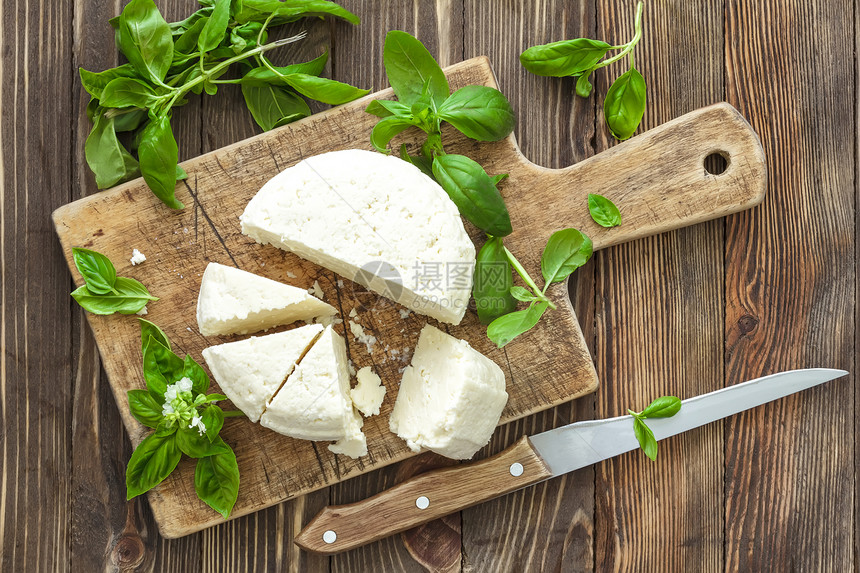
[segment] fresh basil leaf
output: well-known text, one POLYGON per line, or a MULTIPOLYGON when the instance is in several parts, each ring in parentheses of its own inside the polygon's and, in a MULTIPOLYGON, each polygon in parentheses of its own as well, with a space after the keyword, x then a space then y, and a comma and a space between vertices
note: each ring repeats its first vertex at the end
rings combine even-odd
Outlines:
POLYGON ((301 73, 291 73, 283 76, 283 81, 298 92, 307 97, 327 104, 338 105, 354 100, 367 94, 370 90, 360 89, 350 85, 329 79, 301 73))
POLYGON ((235 16, 235 20, 241 24, 252 21, 264 22, 273 12, 275 16, 270 23, 270 27, 293 21, 303 17, 321 17, 329 15, 341 18, 355 25, 360 24, 360 19, 356 15, 333 2, 322 0, 292 0, 288 2, 282 2, 278 0, 244 0, 243 5, 240 10, 235 16))
POLYGON ((210 381, 208 376, 205 371, 190 355, 185 355, 183 371, 181 377, 188 377, 192 382, 192 389, 195 394, 204 394, 209 387, 210 381))
POLYGON ((620 212, 615 204, 610 200, 600 195, 594 194, 589 194, 587 199, 588 203, 589 212, 593 220, 602 227, 609 228, 622 224, 620 212))
POLYGON ((164 402, 164 395, 167 385, 175 383, 181 378, 185 363, 152 335, 143 347, 143 373, 148 389, 155 399, 164 402))
POLYGON ((176 177, 177 181, 184 180, 186 180, 188 176, 187 172, 179 165, 177 165, 176 168, 176 177))
POLYGON ((408 119, 403 119, 395 116, 380 120, 372 129, 370 140, 374 147, 379 151, 384 153, 388 153, 387 147, 392 138, 398 134, 413 126, 414 122, 408 119))
POLYGON ((111 293, 105 294, 96 294, 89 291, 86 285, 80 287, 70 294, 81 307, 93 314, 102 315, 109 315, 118 312, 122 314, 133 314, 139 311, 150 301, 158 300, 147 292, 145 287, 136 280, 124 277, 117 277, 114 287, 118 294, 111 293))
POLYGON ((644 452, 652 461, 656 459, 658 451, 658 444, 650 428, 640 419, 638 417, 634 417, 633 421, 634 427, 634 433, 641 448, 644 452))
POLYGON ((400 146, 400 155, 401 159, 415 166, 425 174, 432 179, 433 177, 431 162, 422 156, 413 156, 409 154, 405 143, 400 146))
POLYGON ((105 189, 132 178, 139 173, 139 164, 118 140, 114 126, 114 119, 100 113, 95 118, 94 125, 85 143, 85 155, 88 165, 94 174, 98 188, 105 189))
POLYGON ((490 324, 487 329, 487 337, 500 348, 505 346, 518 336, 528 331, 536 325, 548 307, 548 302, 539 302, 524 310, 512 312, 495 319, 490 324))
POLYGON ((211 14, 199 35, 197 44, 200 52, 207 52, 217 47, 223 39, 227 30, 230 14, 231 0, 216 0, 211 14))
POLYGON ((136 389, 128 391, 129 408, 132 415, 140 422, 146 426, 152 428, 156 428, 163 418, 162 409, 162 405, 146 390, 136 389))
POLYGON ((224 420, 224 412, 219 406, 212 404, 203 410, 201 415, 202 421, 206 429, 206 435, 210 442, 215 441, 223 426, 224 420))
POLYGON ((498 141, 511 133, 514 127, 515 119, 510 104, 503 94, 497 90, 486 86, 470 85, 457 90, 447 99, 443 102, 439 109, 439 117, 452 125, 466 136, 479 141, 498 141))
POLYGON ((190 59, 191 55, 197 48, 199 39, 204 28, 208 24, 209 18, 205 16, 197 19, 194 23, 184 30, 180 36, 175 40, 174 47, 174 54, 172 64, 186 61, 190 59))
POLYGON ((176 167, 178 163, 178 147, 171 128, 169 116, 160 116, 149 122, 143 132, 138 151, 141 171, 144 179, 152 192, 164 203, 169 207, 175 209, 181 209, 185 206, 175 197, 176 177, 176 167))
POLYGON ((502 197, 489 176, 479 164, 463 155, 446 154, 435 158, 432 164, 432 171, 437 181, 457 206, 461 214, 476 226, 491 235, 498 237, 506 236, 512 232, 510 217, 502 197))
POLYGON ((130 107, 147 108, 159 101, 159 97, 151 87, 145 83, 137 79, 131 78, 116 78, 106 85, 102 93, 101 104, 106 107, 115 108, 125 108, 130 107))
POLYGON ((230 450, 226 443, 220 439, 213 442, 208 438, 208 426, 207 432, 201 435, 196 427, 190 429, 187 424, 183 424, 176 432, 176 443, 181 452, 190 457, 197 459, 219 454, 224 454, 230 452, 230 450))
POLYGON ((578 78, 576 83, 575 90, 576 94, 584 98, 588 98, 590 95, 593 87, 590 81, 589 82, 589 77, 593 70, 588 70, 582 73, 578 78))
MULTIPOLYGON (((234 452, 227 446, 229 451, 199 459, 195 471, 195 489, 199 498, 225 518, 229 517, 238 495, 239 483, 239 470, 234 452)), ((219 438, 215 443, 224 441, 219 438)))
POLYGON ((167 349, 170 350, 171 346, 167 337, 163 330, 152 322, 142 318, 138 318, 141 329, 141 345, 142 353, 145 349, 146 345, 151 337, 153 338, 167 349))
POLYGON ((92 72, 79 67, 79 73, 81 82, 86 91, 94 98, 100 100, 102 99, 102 92, 107 85, 113 80, 119 78, 130 78, 137 77, 137 73, 131 64, 123 64, 123 65, 100 72, 92 72))
POLYGON ((501 174, 498 174, 492 177, 493 184, 497 187, 503 180, 509 177, 509 174, 505 173, 501 174))
POLYGON ((510 290, 511 296, 517 300, 524 302, 530 302, 535 301, 539 299, 527 289, 523 287, 519 286, 513 286, 510 290))
POLYGON ((610 87, 606 94, 604 102, 604 116, 612 134, 616 139, 623 140, 630 138, 635 132, 643 118, 646 104, 646 84, 644 78, 632 65, 629 70, 620 76, 610 87))
POLYGON ((370 114, 382 118, 393 116, 404 118, 409 118, 411 114, 410 106, 398 101, 384 100, 373 100, 368 106, 365 111, 370 114))
POLYGON ((406 32, 393 30, 386 35, 383 52, 384 65, 389 82, 399 100, 406 104, 411 104, 419 98, 426 83, 431 97, 438 108, 449 95, 450 89, 446 76, 436 61, 421 42, 406 32))
MULTIPOLYGON (((108 110, 107 114, 112 116, 114 123, 114 129, 116 133, 133 131, 140 127, 144 122, 148 120, 148 115, 146 110, 142 109, 127 109, 121 110, 108 110)), ((134 176, 140 173, 136 168, 134 176)), ((135 167, 137 165, 135 160, 135 167)))
POLYGON ((120 49, 135 69, 145 78, 157 84, 163 81, 170 67, 173 55, 173 40, 170 28, 160 13, 153 0, 131 0, 120 14, 118 33, 120 49))
POLYGON ((682 404, 681 400, 674 396, 663 396, 652 401, 647 408, 640 413, 641 416, 649 418, 661 418, 672 417, 680 411, 682 404))
POLYGON ((534 46, 524 51, 520 56, 520 62, 528 71, 537 75, 559 77, 578 75, 593 68, 611 47, 606 42, 584 38, 578 38, 534 46))
POLYGON ((181 457, 181 453, 175 443, 175 435, 161 436, 157 433, 153 433, 143 440, 134 451, 129 462, 126 473, 127 499, 131 499, 151 489, 163 481, 176 467, 181 457))
MULTIPOLYGON (((198 3, 203 7, 192 14, 184 20, 176 22, 172 22, 168 24, 172 34, 175 36, 181 36, 183 32, 191 28, 196 22, 205 17, 211 15, 214 0, 206 0, 202 1, 198 0, 198 3)), ((196 40, 194 43, 196 47, 196 40)))
POLYGON ((511 267, 506 255, 501 237, 489 237, 477 254, 472 291, 476 304, 476 310, 481 323, 486 325, 499 317, 515 310, 517 305, 516 301, 511 294, 513 279, 511 267))
POLYGON ((102 254, 95 251, 83 248, 75 247, 72 250, 75 265, 83 277, 86 282, 88 291, 93 294, 105 294, 111 291, 117 279, 116 270, 109 258, 102 254))
POLYGON ((591 240, 584 234, 574 229, 563 229, 552 234, 548 241, 541 258, 541 269, 546 284, 562 281, 574 271, 586 263, 592 255, 593 247, 591 240))
POLYGON ((303 99, 288 88, 275 85, 267 85, 260 87, 243 84, 242 89, 246 104, 254 119, 263 130, 267 131, 295 120, 310 115, 311 111, 307 104, 303 99))

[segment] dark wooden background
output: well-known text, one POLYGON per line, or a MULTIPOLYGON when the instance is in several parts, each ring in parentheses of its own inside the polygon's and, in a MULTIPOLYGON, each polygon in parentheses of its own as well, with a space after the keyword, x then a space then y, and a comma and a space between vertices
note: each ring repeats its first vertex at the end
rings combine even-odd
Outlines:
MULTIPOLYGON (((498 432, 486 453, 498 451, 518 437, 578 419, 618 415, 665 392, 687 397, 778 370, 816 366, 855 369, 856 331, 857 2, 842 0, 648 0, 645 15, 645 37, 635 57, 650 90, 644 129, 723 99, 740 109, 762 137, 770 168, 769 192, 764 205, 749 212, 601 252, 578 274, 571 293, 603 383, 596 395, 511 425, 498 432)), ((122 9, 120 0, 3 0, 0 28, 0 263, 0 429, 0 570, 311 571, 421 571, 399 536, 332 558, 303 554, 291 543, 295 533, 322 505, 360 499, 392 484, 398 470, 391 467, 177 541, 160 539, 145 501, 125 503, 124 468, 131 451, 82 313, 68 295, 72 285, 48 216, 54 208, 97 190, 83 160, 83 143, 89 128, 76 67, 99 70, 118 61, 108 20, 122 9)), ((656 464, 635 452, 460 513, 435 542, 437 563, 450 559, 452 571, 857 571, 856 436, 854 377, 850 377, 663 442, 656 464)), ((516 134, 526 155, 539 164, 561 168, 612 146, 601 116, 601 96, 620 69, 602 70, 594 78, 596 98, 573 98, 574 81, 534 77, 521 68, 516 57, 528 45, 584 35, 622 44, 631 36, 634 0, 515 1, 511 0, 343 1, 364 20, 358 28, 338 21, 309 24, 310 39, 283 58, 313 55, 331 45, 330 76, 375 90, 385 87, 381 53, 384 34, 394 28, 416 33, 444 65, 486 53, 518 115, 516 134)), ((257 132, 237 90, 179 109, 174 122, 185 159, 244 138, 257 132)), ((160 0, 167 18, 181 18, 195 8, 190 0, 160 0)))

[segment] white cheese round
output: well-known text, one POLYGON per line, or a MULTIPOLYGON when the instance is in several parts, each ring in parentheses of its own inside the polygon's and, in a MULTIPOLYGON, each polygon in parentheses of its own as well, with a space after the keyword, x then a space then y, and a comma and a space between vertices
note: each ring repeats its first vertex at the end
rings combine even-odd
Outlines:
POLYGON ((310 157, 285 170, 266 183, 250 202, 240 217, 242 232, 259 242, 285 249, 350 279, 419 313, 453 324, 461 322, 469 300, 475 259, 475 249, 465 230, 457 208, 440 186, 416 167, 398 158, 364 150, 344 150, 310 157))

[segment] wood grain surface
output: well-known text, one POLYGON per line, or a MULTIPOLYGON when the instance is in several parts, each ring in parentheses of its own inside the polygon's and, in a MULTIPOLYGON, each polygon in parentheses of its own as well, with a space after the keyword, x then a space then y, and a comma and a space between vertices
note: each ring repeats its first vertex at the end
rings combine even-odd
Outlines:
MULTIPOLYGON (((779 369, 808 366, 854 367, 856 351, 857 234, 856 199, 857 113, 856 94, 857 2, 819 0, 766 3, 723 0, 647 2, 644 39, 635 59, 650 88, 645 124, 652 127, 695 108, 724 99, 736 106, 761 135, 770 166, 768 202, 751 212, 603 251, 572 281, 572 299, 604 384, 594 395, 505 426, 485 453, 495 452, 525 434, 575 419, 616 414, 672 390, 683 397, 779 369)), ((0 31, 0 186, 0 240, 2 312, 0 319, 0 457, 0 570, 277 571, 423 571, 397 537, 327 559, 298 551, 291 541, 302 524, 324 505, 361 499, 395 483, 395 467, 385 468, 177 541, 159 537, 146 500, 125 503, 124 468, 131 449, 86 323, 66 294, 72 288, 48 216, 55 207, 97 191, 81 155, 88 127, 75 68, 101 69, 117 62, 107 19, 120 12, 122 0, 4 1, 0 31)), ((855 394, 852 378, 665 442, 655 464, 634 453, 461 512, 461 571, 587 571, 854 570, 858 553, 855 394)), ((396 27, 417 34, 445 65, 486 53, 492 60, 501 89, 511 98, 518 119, 517 138, 527 158, 549 167, 564 167, 612 146, 601 117, 601 96, 618 70, 601 70, 595 77, 595 96, 574 99, 572 80, 534 77, 518 66, 517 54, 528 45, 583 35, 621 42, 630 38, 634 1, 344 1, 364 19, 358 28, 335 22, 314 23, 313 41, 332 46, 329 76, 375 89, 385 88, 381 56, 383 33, 396 27)), ((227 91, 203 105, 194 100, 173 119, 185 160, 257 133, 237 94, 227 91)), ((194 8, 180 0, 157 0, 169 19, 182 17, 194 8)))

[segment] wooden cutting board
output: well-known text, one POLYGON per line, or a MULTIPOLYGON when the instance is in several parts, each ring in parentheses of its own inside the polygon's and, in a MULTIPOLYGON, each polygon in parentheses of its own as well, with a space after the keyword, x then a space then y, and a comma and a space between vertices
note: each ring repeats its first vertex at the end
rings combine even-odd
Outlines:
MULTIPOLYGON (((379 341, 369 348, 345 332, 349 355, 356 368, 372 365, 388 389, 380 415, 365 420, 369 454, 358 461, 330 453, 324 444, 286 438, 243 419, 227 419, 222 435, 237 453, 242 485, 232 517, 243 515, 414 455, 387 427, 403 367, 407 366, 422 326, 431 320, 413 313, 402 318, 400 307, 329 271, 270 246, 260 246, 240 233, 238 217, 249 200, 270 177, 310 155, 347 148, 371 149, 368 137, 376 119, 363 111, 371 99, 394 97, 389 89, 182 163, 190 177, 176 188, 187 209, 175 212, 161 205, 139 179, 59 208, 52 217, 76 284, 83 282, 72 263, 71 247, 82 246, 105 253, 116 264, 119 275, 137 278, 160 300, 149 305, 147 318, 164 328, 179 356, 189 353, 202 364, 201 352, 204 347, 242 337, 203 337, 198 331, 194 312, 201 276, 209 261, 223 263, 307 289, 317 282, 345 321, 356 308, 356 322, 379 341), (147 255, 147 262, 133 268, 128 261, 135 247, 147 255)), ((513 136, 492 144, 467 141, 452 130, 446 134, 447 150, 473 156, 491 173, 511 173, 501 188, 509 207, 514 232, 505 242, 533 276, 540 277, 539 258, 548 236, 557 229, 574 226, 592 237, 596 249, 711 219, 751 207, 764 198, 766 175, 764 155, 756 134, 732 106, 721 104, 690 113, 574 166, 556 171, 536 166, 521 155, 513 136), (624 224, 611 230, 598 227, 589 217, 585 198, 590 191, 610 197, 621 209, 624 224), (727 168, 720 176, 707 173, 704 158, 714 152, 726 158, 727 168)), ((505 369, 510 398, 499 423, 509 422, 594 391, 599 381, 569 301, 565 283, 548 290, 560 309, 547 314, 539 326, 499 351, 490 342, 472 310, 458 327, 441 326, 450 333, 465 340, 505 369)), ((144 387, 136 317, 88 315, 122 418, 135 446, 149 431, 129 414, 126 390, 144 387)), ((222 522, 221 517, 197 499, 193 486, 194 461, 185 459, 168 479, 148 495, 161 534, 172 539, 222 522)), ((488 59, 476 58, 446 69, 453 89, 469 84, 497 85, 488 59)), ((407 134, 394 143, 417 141, 415 135, 407 134)), ((480 233, 469 227, 470 234, 480 245, 480 233)), ((345 323, 336 327, 343 335, 345 323)))

